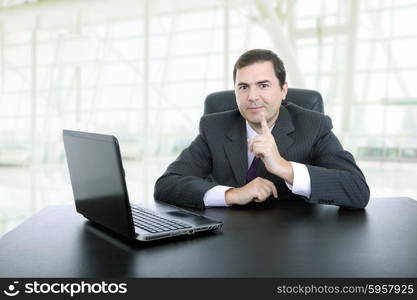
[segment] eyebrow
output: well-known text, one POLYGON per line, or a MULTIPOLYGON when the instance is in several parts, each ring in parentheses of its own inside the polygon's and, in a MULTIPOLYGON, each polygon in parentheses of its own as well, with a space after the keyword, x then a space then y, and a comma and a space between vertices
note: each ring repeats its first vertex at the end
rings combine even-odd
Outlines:
POLYGON ((255 84, 260 84, 267 83, 271 84, 272 83, 268 80, 263 80, 258 82, 255 84))
MULTIPOLYGON (((272 83, 268 80, 261 80, 263 81, 259 81, 254 84, 262 84, 267 83, 271 84, 272 83)), ((246 85, 246 86, 250 84, 244 82, 240 82, 236 85, 239 86, 241 86, 246 85)))

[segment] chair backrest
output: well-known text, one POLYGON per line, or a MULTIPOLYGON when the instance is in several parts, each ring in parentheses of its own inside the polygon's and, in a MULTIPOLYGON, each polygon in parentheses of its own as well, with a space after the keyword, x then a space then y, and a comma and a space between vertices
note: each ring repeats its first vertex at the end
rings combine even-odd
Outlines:
MULTIPOLYGON (((324 113, 323 101, 320 93, 316 91, 312 90, 303 89, 289 88, 287 95, 286 100, 295 104, 301 107, 316 111, 322 113, 324 113)), ((232 90, 226 90, 212 93, 207 96, 205 100, 204 107, 204 114, 208 114, 230 110, 236 109, 237 107, 234 91, 232 90)))

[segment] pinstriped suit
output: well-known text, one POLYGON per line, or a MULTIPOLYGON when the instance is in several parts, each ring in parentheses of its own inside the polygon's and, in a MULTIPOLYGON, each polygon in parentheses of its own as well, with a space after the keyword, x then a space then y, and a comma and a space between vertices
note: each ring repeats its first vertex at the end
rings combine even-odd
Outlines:
MULTIPOLYGON (((352 208, 362 208, 366 206, 369 200, 369 189, 361 171, 355 163, 353 156, 343 149, 336 136, 331 132, 332 126, 330 118, 320 113, 304 109, 291 103, 282 102, 278 119, 271 133, 274 137, 281 156, 287 160, 306 164, 310 175, 311 185, 311 195, 309 199, 291 193, 282 179, 267 172, 264 164, 260 162, 257 172, 257 176, 265 178, 273 182, 277 187, 279 199, 301 198, 310 203, 332 204, 352 208)), ((245 185, 245 179, 248 165, 247 158, 247 148, 245 120, 237 109, 203 116, 200 121, 200 132, 190 146, 184 150, 174 162, 169 165, 166 171, 155 183, 154 198, 173 204, 199 208, 204 208, 203 196, 208 190, 217 185, 223 185, 237 187, 245 185)))

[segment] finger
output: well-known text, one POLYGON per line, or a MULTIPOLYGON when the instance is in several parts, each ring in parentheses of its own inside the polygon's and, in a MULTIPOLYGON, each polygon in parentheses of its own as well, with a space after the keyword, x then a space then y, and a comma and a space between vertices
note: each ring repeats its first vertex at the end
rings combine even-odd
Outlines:
POLYGON ((272 197, 272 189, 269 185, 265 185, 263 188, 262 193, 264 200, 268 199, 271 195, 272 197))
POLYGON ((268 134, 269 132, 269 128, 265 117, 265 113, 263 112, 262 111, 261 118, 262 134, 268 134))
POLYGON ((264 145, 265 143, 265 139, 261 136, 256 137, 251 139, 248 139, 248 149, 252 150, 250 151, 253 152, 255 147, 260 147, 264 145))
POLYGON ((263 180, 268 188, 268 196, 272 195, 276 200, 278 197, 278 195, 276 187, 274 183, 266 179, 263 179, 263 180))
POLYGON ((278 194, 275 184, 274 185, 271 181, 272 187, 272 193, 275 199, 278 199, 278 194))
POLYGON ((266 151, 265 147, 261 146, 263 145, 258 143, 253 143, 252 147, 251 152, 255 154, 255 156, 259 158, 263 158, 266 152, 266 151))
POLYGON ((248 148, 249 152, 253 152, 253 146, 254 142, 253 139, 247 139, 248 144, 248 148))
POLYGON ((264 156, 264 154, 260 152, 259 153, 253 152, 251 153, 254 153, 255 157, 261 159, 263 162, 264 156))
POLYGON ((256 198, 255 196, 254 201, 258 203, 265 201, 267 197, 266 197, 262 194, 260 193, 256 198))
POLYGON ((258 141, 253 141, 252 140, 251 145, 252 150, 257 151, 255 150, 260 148, 258 147, 262 144, 258 141))
POLYGON ((262 186, 258 186, 257 190, 255 194, 254 201, 257 202, 263 202, 268 196, 268 192, 264 190, 262 186))
POLYGON ((255 137, 251 139, 250 139, 252 144, 257 143, 263 143, 268 142, 269 139, 267 139, 269 138, 263 135, 259 135, 255 137))

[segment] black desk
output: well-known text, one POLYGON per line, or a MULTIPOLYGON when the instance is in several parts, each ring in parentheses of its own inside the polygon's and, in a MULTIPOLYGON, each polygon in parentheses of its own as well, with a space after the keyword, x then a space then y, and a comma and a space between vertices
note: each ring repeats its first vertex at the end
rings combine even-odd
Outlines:
POLYGON ((0 239, 0 277, 217 277, 417 277, 417 202, 408 198, 372 198, 369 205, 364 211, 343 210, 333 206, 311 205, 301 201, 276 201, 242 207, 206 209, 205 214, 225 222, 221 232, 206 234, 196 238, 178 238, 171 242, 161 241, 150 244, 131 244, 112 235, 105 234, 94 225, 76 213, 73 206, 52 206, 43 210, 0 239))

